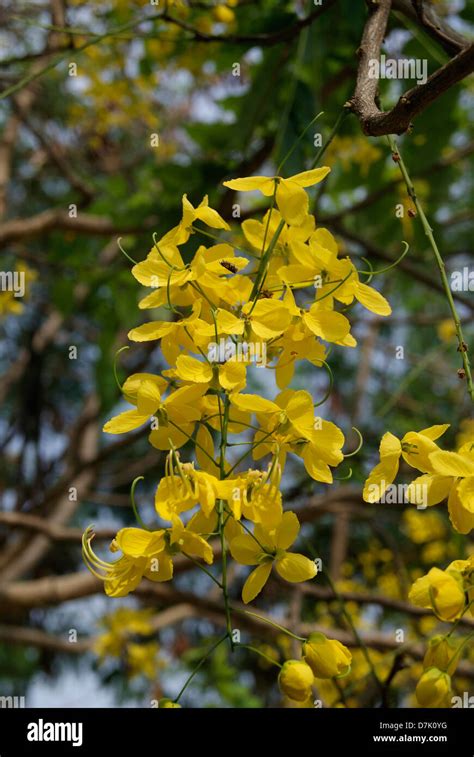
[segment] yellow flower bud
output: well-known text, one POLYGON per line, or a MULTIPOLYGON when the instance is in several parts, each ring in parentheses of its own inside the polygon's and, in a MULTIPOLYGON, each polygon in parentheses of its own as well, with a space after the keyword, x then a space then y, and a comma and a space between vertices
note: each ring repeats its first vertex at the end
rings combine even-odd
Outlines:
POLYGON ((306 662, 311 668, 313 673, 316 678, 331 678, 346 674, 349 670, 351 665, 352 657, 350 652, 343 644, 336 640, 331 640, 321 633, 312 633, 303 645, 303 655, 306 662))
POLYGON ((280 672, 278 680, 279 685, 282 692, 291 699, 301 702, 305 701, 311 695, 311 688, 314 678, 310 667, 304 661, 290 660, 284 663, 280 672))
POLYGON ((451 680, 448 674, 434 667, 425 671, 421 677, 416 687, 416 698, 421 707, 446 707, 450 705, 451 689, 451 680))
POLYGON ((457 667, 459 656, 455 654, 458 647, 458 643, 444 636, 439 635, 432 638, 429 643, 423 662, 424 669, 428 669, 433 667, 452 675, 457 667))
POLYGON ((217 5, 213 10, 213 14, 216 21, 223 23, 230 23, 234 21, 235 17, 234 12, 229 8, 224 5, 217 5))
POLYGON ((432 568, 428 573, 415 581, 409 593, 409 599, 413 604, 423 607, 431 607, 440 618, 447 621, 453 621, 462 615, 465 605, 465 596, 462 575, 456 570, 443 571, 437 568, 432 568))
POLYGON ((158 707, 161 708, 181 708, 181 705, 168 698, 163 698, 159 700, 158 707))

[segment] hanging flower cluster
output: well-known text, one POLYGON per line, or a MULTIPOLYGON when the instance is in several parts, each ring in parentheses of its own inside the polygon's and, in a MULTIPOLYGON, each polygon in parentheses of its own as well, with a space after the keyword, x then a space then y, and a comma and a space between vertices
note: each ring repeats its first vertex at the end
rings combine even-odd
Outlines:
POLYGON ((401 458, 412 467, 423 473, 412 481, 407 490, 407 498, 410 503, 420 506, 430 506, 438 504, 447 499, 450 520, 455 530, 463 534, 469 533, 474 526, 474 434, 460 445, 457 451, 444 451, 436 444, 436 440, 442 436, 449 427, 449 423, 430 427, 419 432, 409 432, 400 440, 389 432, 385 433, 380 442, 380 462, 370 473, 365 483, 363 497, 366 502, 376 502, 380 500, 396 478, 401 458))
MULTIPOLYGON (((368 502, 377 502, 382 498, 397 476, 401 457, 409 465, 422 473, 408 485, 406 496, 409 502, 423 508, 435 505, 447 499, 449 516, 454 529, 463 534, 469 533, 474 526, 474 428, 464 423, 465 432, 458 436, 457 451, 444 451, 435 442, 449 429, 449 423, 430 427, 419 432, 409 432, 400 440, 389 432, 383 435, 380 445, 380 461, 370 473, 365 483, 363 497, 368 502)), ((466 614, 474 615, 474 556, 464 560, 460 559, 454 561, 444 570, 434 567, 414 582, 409 593, 409 600, 418 607, 432 610, 437 619, 445 623, 452 623, 453 627, 447 634, 434 636, 430 641, 423 662, 423 672, 415 691, 417 702, 423 707, 452 707, 453 696, 451 678, 472 635, 462 639, 452 637, 452 632, 466 614)))
MULTIPOLYGON (((349 258, 339 258, 336 241, 326 228, 316 228, 305 189, 322 181, 330 169, 318 168, 288 177, 254 177, 224 182, 228 188, 242 192, 257 190, 270 199, 270 207, 261 220, 244 220, 242 249, 215 235, 231 231, 227 223, 209 204, 207 196, 195 208, 184 194, 181 222, 155 242, 146 259, 133 267, 132 273, 140 284, 151 289, 138 304, 143 310, 158 309, 159 317, 129 331, 131 342, 158 342, 169 367, 157 375, 142 372, 128 377, 121 388, 129 409, 106 422, 104 431, 119 435, 148 425, 150 445, 167 453, 165 475, 156 488, 155 507, 159 517, 170 525, 153 530, 142 528, 122 528, 109 548, 120 555, 116 561, 104 561, 92 551, 92 528, 84 533, 84 558, 90 570, 103 581, 107 595, 121 598, 134 590, 144 577, 159 582, 173 579, 173 563, 179 555, 194 561, 222 587, 230 638, 231 616, 227 580, 228 553, 238 564, 252 568, 243 585, 242 600, 248 604, 261 592, 273 569, 282 579, 294 583, 313 579, 317 571, 314 560, 293 550, 300 526, 296 513, 286 510, 279 486, 288 455, 299 458, 312 480, 329 484, 333 482, 333 471, 343 460, 344 433, 333 423, 318 417, 310 392, 288 388, 298 361, 308 360, 315 368, 327 367, 328 344, 352 349, 356 344, 348 317, 339 311, 357 301, 379 316, 390 315, 390 305, 379 292, 360 280, 359 272, 349 258), (246 390, 250 370, 256 366, 272 371, 280 391, 272 400, 246 390), (216 242, 210 246, 200 245, 189 262, 183 248, 196 232, 216 242), (219 536, 223 578, 219 582, 207 566, 213 566, 215 536, 219 536), (190 441, 195 446, 194 460, 183 461, 179 450, 190 441), (243 468, 247 457, 263 462, 259 468, 243 468), (243 444, 245 453, 233 461, 228 455, 243 444), (228 442, 231 435, 243 441, 228 442)), ((289 662, 280 676, 280 685, 290 696, 294 676, 310 683, 323 669, 336 676, 350 664, 350 654, 340 643, 318 638, 307 640, 305 661, 289 662)))

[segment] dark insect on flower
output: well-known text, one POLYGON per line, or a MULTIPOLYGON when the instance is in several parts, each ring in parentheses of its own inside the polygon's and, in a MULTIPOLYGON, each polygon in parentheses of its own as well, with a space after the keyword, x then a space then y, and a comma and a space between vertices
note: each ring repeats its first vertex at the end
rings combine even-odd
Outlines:
POLYGON ((267 289, 263 289, 259 294, 259 298, 267 299, 271 299, 273 297, 273 293, 269 290, 267 289))
POLYGON ((416 210, 409 208, 408 211, 408 215, 411 219, 412 218, 416 217, 416 210))
POLYGON ((220 261, 220 263, 223 267, 232 273, 236 274, 238 270, 236 266, 229 262, 225 260, 220 261))
POLYGON ((392 160, 396 163, 400 162, 400 157, 399 153, 392 153, 392 160))

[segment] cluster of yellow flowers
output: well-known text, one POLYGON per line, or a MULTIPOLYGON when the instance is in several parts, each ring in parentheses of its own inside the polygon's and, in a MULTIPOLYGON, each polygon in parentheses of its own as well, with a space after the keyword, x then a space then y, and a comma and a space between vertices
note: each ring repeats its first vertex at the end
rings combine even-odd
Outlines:
POLYGON ((352 656, 349 650, 338 640, 330 640, 323 633, 315 632, 310 635, 303 645, 303 660, 289 660, 284 663, 279 674, 279 685, 282 692, 290 699, 302 703, 306 702, 311 698, 312 686, 316 679, 336 679, 345 676, 350 672, 352 656))
POLYGON ((419 432, 410 431, 400 440, 390 432, 384 434, 380 443, 380 461, 371 472, 365 483, 363 495, 365 501, 373 503, 379 501, 396 478, 401 458, 412 467, 423 473, 413 480, 407 490, 407 498, 410 503, 420 506, 430 506, 438 504, 447 499, 450 520, 455 530, 463 534, 469 533, 474 526, 474 433, 463 440, 457 451, 444 451, 436 444, 436 440, 449 428, 449 423, 430 427, 419 432))
MULTIPOLYGON (((419 432, 407 432, 401 440, 389 432, 385 433, 380 444, 380 461, 370 473, 365 483, 363 495, 366 502, 377 502, 383 497, 396 478, 401 459, 423 474, 414 479, 407 488, 406 496, 409 502, 418 506, 430 507, 447 499, 449 516, 455 530, 464 534, 469 533, 474 526, 474 430, 472 422, 464 422, 461 434, 457 437, 457 451, 442 450, 435 442, 449 429, 449 424, 432 426, 419 432)), ((444 570, 434 567, 414 582, 409 593, 409 600, 418 607, 432 610, 438 620, 456 624, 467 612, 474 616, 474 555, 465 560, 455 560, 444 570)), ((424 670, 416 688, 416 699, 422 707, 451 707, 452 696, 451 677, 461 657, 461 653, 470 637, 461 641, 453 639, 450 632, 445 635, 437 635, 431 639, 423 663, 424 670)), ((442 525, 433 521, 433 514, 414 513, 406 520, 415 542, 420 543, 426 540, 426 527, 439 536, 442 525), (422 519, 424 528, 420 528, 422 519)))
MULTIPOLYGON (((391 307, 381 294, 363 282, 350 258, 339 258, 336 241, 326 229, 316 228, 305 189, 322 181, 330 169, 324 166, 286 178, 259 176, 225 182, 226 187, 241 192, 258 190, 272 202, 262 220, 243 221, 244 249, 214 236, 214 231, 230 232, 230 227, 205 198, 195 208, 184 194, 182 220, 155 243, 145 260, 132 267, 133 276, 152 291, 141 300, 139 308, 168 310, 168 318, 149 321, 131 330, 128 337, 135 342, 157 341, 170 367, 158 374, 144 373, 131 375, 122 385, 123 397, 132 407, 107 422, 103 430, 114 435, 149 425, 149 441, 154 448, 168 451, 164 478, 159 482, 155 497, 156 513, 171 526, 154 530, 127 527, 119 531, 109 549, 122 554, 116 562, 103 561, 92 550, 93 529, 86 530, 83 541, 85 561, 91 571, 104 581, 107 595, 118 597, 133 591, 144 577, 154 581, 167 581, 173 577, 173 561, 178 554, 212 565, 214 557, 212 536, 220 536, 223 566, 228 552, 241 566, 254 566, 242 587, 243 602, 251 602, 263 588, 274 566, 280 577, 290 582, 308 581, 317 574, 315 562, 304 555, 288 551, 300 532, 296 513, 285 511, 279 485, 288 453, 301 459, 309 475, 318 482, 333 483, 332 469, 343 460, 344 434, 335 424, 316 415, 314 401, 309 391, 288 389, 297 361, 307 360, 317 367, 326 366, 327 344, 355 347, 348 318, 336 309, 338 302, 346 308, 356 301, 378 315, 389 315, 391 307), (248 369, 255 363, 274 372, 280 392, 273 400, 245 391, 248 369), (197 232, 218 242, 210 246, 199 246, 188 264, 179 249, 197 232), (228 461, 229 434, 243 434, 247 451, 235 462, 228 461), (239 470, 241 464, 250 453, 256 461, 268 456, 267 468, 239 470), (190 441, 195 445, 195 461, 183 462, 178 450, 190 441), (216 457, 215 436, 220 436, 216 457)), ((350 654, 337 642, 324 641, 326 654, 341 655, 347 664, 350 654)), ((312 639, 306 656, 315 675, 322 675, 311 650, 322 642, 312 639)), ((229 614, 225 567, 221 585, 229 614)), ((299 671, 308 663, 294 661, 286 667, 299 671)))
POLYGON ((163 662, 159 657, 159 645, 154 641, 143 640, 139 642, 135 639, 149 637, 154 633, 151 610, 138 610, 122 607, 101 619, 101 625, 105 630, 95 639, 94 650, 101 660, 110 657, 119 659, 125 667, 127 675, 131 678, 141 674, 151 680, 155 680, 158 670, 163 667, 163 662))
MULTIPOLYGON (((455 560, 444 570, 433 567, 427 574, 417 579, 412 586, 409 597, 412 603, 420 607, 432 609, 438 619, 446 622, 457 623, 467 612, 474 616, 474 555, 466 560, 455 560)), ((424 707, 442 707, 451 706, 452 697, 451 678, 461 657, 462 651, 471 637, 462 640, 451 638, 452 631, 444 635, 437 635, 430 640, 423 662, 424 671, 416 688, 416 697, 419 704, 424 707)))

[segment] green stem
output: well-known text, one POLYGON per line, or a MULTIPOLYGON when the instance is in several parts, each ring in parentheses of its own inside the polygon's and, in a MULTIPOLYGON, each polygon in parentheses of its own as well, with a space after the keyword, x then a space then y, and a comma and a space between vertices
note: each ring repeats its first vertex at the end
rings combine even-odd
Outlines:
MULTIPOLYGON (((222 556, 222 577, 221 581, 225 611, 227 633, 232 651, 234 648, 234 643, 232 637, 232 627, 231 612, 228 593, 227 580, 227 551, 224 531, 225 527, 224 514, 224 502, 221 498, 218 502, 218 528, 220 537, 222 556)), ((224 407, 222 416, 221 431, 220 456, 219 466, 221 479, 225 479, 225 459, 227 443, 230 403, 228 396, 225 393, 223 401, 224 407)))
POLYGON ((315 167, 321 159, 336 135, 341 125, 345 119, 351 112, 349 108, 344 106, 339 115, 334 125, 326 142, 321 147, 316 155, 312 164, 311 168, 315 167))
POLYGON ((279 224, 271 241, 268 248, 262 256, 255 280, 249 300, 257 300, 257 296, 263 284, 266 274, 268 264, 281 232, 285 225, 285 221, 282 219, 279 224))
POLYGON ((469 357, 468 358, 467 346, 464 338, 460 319, 457 310, 446 273, 445 264, 438 247, 431 227, 417 196, 415 188, 407 170, 406 166, 400 153, 396 142, 392 136, 388 134, 387 139, 393 155, 399 168, 407 188, 408 194, 414 203, 422 224, 423 228, 435 257, 444 291, 446 296, 454 323, 458 342, 458 351, 461 353, 465 376, 467 380, 468 394, 474 403, 474 387, 469 357))
POLYGON ((174 700, 175 703, 178 703, 183 693, 205 662, 212 654, 223 641, 228 637, 227 633, 222 637, 213 645, 199 662, 191 674, 188 678, 175 699, 174 700))
POLYGON ((272 664, 282 668, 281 664, 257 648, 256 648, 251 645, 242 643, 239 643, 235 645, 247 649, 259 655, 266 660, 272 664))
POLYGON ((288 630, 287 628, 268 618, 261 616, 256 613, 250 611, 244 610, 246 611, 240 611, 244 614, 252 616, 276 628, 289 636, 294 639, 301 642, 305 642, 308 640, 304 637, 301 637, 288 630))
POLYGON ((222 585, 220 581, 203 565, 197 560, 185 552, 181 553, 198 567, 211 578, 214 583, 222 589, 222 585))

